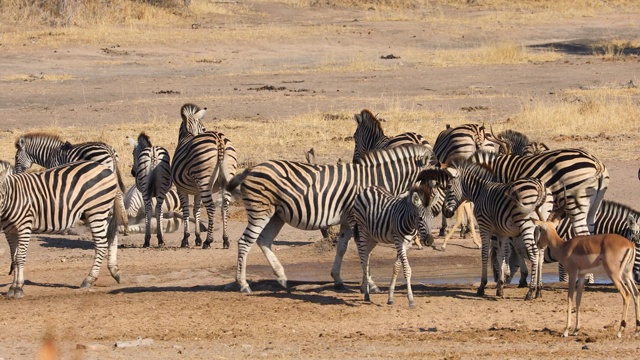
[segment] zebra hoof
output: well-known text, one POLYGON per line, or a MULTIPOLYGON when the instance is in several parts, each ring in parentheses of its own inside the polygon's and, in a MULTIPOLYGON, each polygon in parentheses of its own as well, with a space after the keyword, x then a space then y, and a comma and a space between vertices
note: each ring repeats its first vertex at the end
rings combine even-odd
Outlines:
POLYGON ((205 241, 202 245, 202 249, 207 249, 211 248, 211 244, 210 246, 211 243, 207 241, 205 241))
POLYGON ((181 243, 181 248, 188 248, 189 246, 188 240, 183 240, 181 243))
POLYGON ((393 305, 394 304, 394 300, 388 300, 387 303, 387 305, 393 305))
POLYGON ((484 296, 484 288, 479 288, 477 291, 476 295, 479 296, 484 296))
POLYGON ((198 247, 202 245, 202 240, 198 237, 196 237, 195 242, 195 246, 198 247))
POLYGON ((229 249, 230 244, 228 238, 223 238, 223 249, 229 249))
POLYGON ((119 271, 117 273, 113 274, 112 275, 112 276, 117 283, 120 284, 121 280, 121 277, 119 271))
POLYGON ((242 286, 240 290, 241 293, 245 293, 248 294, 252 292, 249 286, 250 285, 244 285, 246 286, 242 286))
POLYGON ((344 284, 345 283, 335 283, 334 285, 334 289, 336 290, 343 291, 347 290, 344 284))
POLYGON ((380 287, 374 286, 372 287, 370 287, 370 293, 375 294, 379 294, 383 292, 378 288, 380 287))
POLYGON ((148 248, 150 247, 150 243, 149 242, 145 242, 143 245, 143 248, 148 248))
POLYGON ((279 279, 276 281, 280 284, 279 285, 283 287, 283 288, 288 290, 287 281, 287 279, 279 279))
POLYGON ((529 285, 528 284, 526 280, 522 281, 520 281, 518 287, 519 288, 525 288, 529 285))
POLYGON ((161 248, 165 247, 165 245, 164 241, 159 241, 158 243, 158 247, 161 248))
POLYGON ((80 288, 90 288, 92 285, 92 281, 88 278, 84 280, 81 285, 80 288))
POLYGON ((415 309, 416 307, 415 303, 414 302, 410 302, 409 304, 409 308, 411 309, 415 309))
POLYGON ((440 237, 445 236, 445 231, 444 229, 440 229, 439 234, 440 237))
POLYGON ((19 288, 17 289, 15 289, 15 290, 12 297, 14 299, 19 299, 23 297, 24 295, 23 290, 19 288))
POLYGON ((534 292, 533 290, 529 290, 526 295, 525 297, 525 301, 531 301, 533 298, 534 292))

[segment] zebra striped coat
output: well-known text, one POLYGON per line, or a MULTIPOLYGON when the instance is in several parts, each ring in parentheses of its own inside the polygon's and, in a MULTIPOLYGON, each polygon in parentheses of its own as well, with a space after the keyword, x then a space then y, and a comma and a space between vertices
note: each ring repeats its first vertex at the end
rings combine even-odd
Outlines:
POLYGON ((28 244, 32 233, 56 233, 70 228, 82 217, 89 226, 96 249, 94 263, 89 274, 80 287, 89 287, 96 280, 107 249, 109 258, 108 267, 112 276, 119 282, 120 278, 117 262, 117 214, 119 207, 115 204, 118 185, 116 177, 111 169, 92 161, 79 161, 35 173, 24 173, 9 176, 6 171, 0 174, 0 223, 9 243, 12 260, 13 281, 7 294, 11 298, 23 297, 24 269, 28 244), (115 206, 115 216, 109 215, 115 206))
POLYGON ((155 213, 157 226, 156 228, 157 232, 158 246, 164 246, 163 234, 162 231, 163 205, 167 193, 170 189, 172 185, 170 163, 170 156, 168 152, 165 148, 158 146, 153 146, 148 136, 142 131, 136 141, 128 137, 128 140, 133 147, 133 158, 134 162, 131 173, 135 178, 136 186, 141 193, 143 198, 145 213, 145 235, 143 247, 149 247, 151 235, 150 226, 150 222, 152 214, 152 198, 156 199, 156 209, 155 213))
POLYGON ((581 235, 587 235, 593 232, 596 211, 602 201, 609 184, 609 176, 608 171, 603 163, 591 154, 581 149, 559 149, 532 156, 500 155, 483 152, 476 153, 471 160, 488 168, 500 182, 508 182, 523 178, 532 177, 540 179, 553 194, 556 202, 562 201, 566 191, 567 212, 577 233, 581 235))
POLYGON ((119 220, 125 226, 125 234, 128 233, 128 221, 124 204, 123 194, 125 190, 118 164, 119 160, 117 152, 108 144, 101 142, 88 142, 77 144, 72 144, 68 142, 63 142, 58 136, 50 134, 37 132, 23 135, 16 141, 15 146, 17 150, 15 157, 15 173, 22 173, 31 167, 34 163, 46 168, 51 168, 72 162, 83 160, 89 160, 97 162, 107 167, 116 174, 119 187, 117 194, 117 202, 119 207, 119 213, 124 217, 119 220))
MULTIPOLYGON (((478 295, 482 296, 487 283, 487 268, 492 236, 496 236, 499 244, 498 257, 503 265, 508 244, 508 238, 516 238, 516 249, 526 254, 532 264, 532 278, 526 300, 540 296, 541 284, 540 278, 541 264, 539 251, 533 236, 535 226, 531 218, 536 218, 538 210, 544 218, 552 209, 552 198, 542 182, 535 178, 520 179, 509 183, 494 182, 494 176, 489 171, 462 158, 451 160, 446 170, 429 170, 435 174, 426 176, 447 188, 444 212, 453 212, 461 202, 467 200, 474 203, 474 214, 479 226, 482 243, 482 277, 478 295)), ((497 296, 503 296, 504 274, 500 270, 497 288, 497 296)))
POLYGON ((431 218, 428 211, 432 190, 428 185, 414 185, 406 196, 400 197, 395 196, 388 191, 377 186, 367 187, 356 196, 353 211, 355 221, 354 230, 354 235, 363 270, 362 288, 364 293, 364 301, 370 301, 370 288, 377 292, 378 288, 371 279, 369 264, 370 253, 378 243, 385 244, 393 244, 398 252, 388 296, 388 304, 393 304, 393 297, 398 273, 402 265, 407 285, 407 295, 410 307, 415 307, 411 285, 411 270, 407 257, 407 249, 413 239, 418 233, 427 246, 431 245, 427 240, 430 230, 430 224, 431 218))
POLYGON ((199 221, 199 211, 201 202, 205 206, 208 217, 208 223, 206 241, 202 243, 199 226, 195 226, 195 244, 207 249, 213 241, 213 222, 215 210, 215 204, 211 195, 216 191, 220 190, 222 201, 223 248, 229 248, 227 229, 228 211, 230 200, 230 195, 225 189, 226 185, 235 175, 237 168, 237 159, 236 152, 230 141, 224 134, 214 131, 206 131, 201 122, 207 108, 201 109, 193 104, 184 104, 181 109, 182 122, 180 127, 178 144, 174 154, 171 169, 173 182, 179 194, 183 215, 184 234, 181 246, 187 248, 189 233, 189 194, 194 196, 193 214, 197 225, 199 221))
POLYGON ((352 234, 349 220, 354 200, 359 190, 371 185, 378 185, 388 190, 393 194, 399 194, 408 190, 415 181, 420 171, 424 169, 429 162, 431 151, 424 146, 406 145, 368 153, 358 163, 350 164, 326 165, 322 166, 298 162, 277 160, 268 161, 247 170, 233 179, 226 188, 238 198, 242 198, 248 217, 248 224, 239 241, 238 250, 238 264, 236 278, 243 292, 250 292, 250 287, 246 280, 246 257, 252 245, 257 241, 278 278, 279 283, 286 288, 287 279, 282 266, 271 249, 271 243, 285 223, 302 230, 314 230, 338 224, 341 226, 332 273, 336 288, 345 288, 340 275, 341 262, 352 234))
MULTIPOLYGON (((355 145, 353 158, 353 162, 357 162, 365 154, 373 150, 385 149, 403 145, 412 144, 422 145, 432 150, 431 146, 423 136, 414 132, 407 132, 390 137, 385 135, 381 125, 381 121, 373 115, 370 111, 365 109, 354 116, 357 126, 353 136, 355 145)), ((444 194, 441 188, 435 187, 431 196, 430 211, 431 217, 434 218, 440 213, 444 199, 444 194)), ((429 231, 428 237, 422 240, 422 244, 433 243, 433 237, 429 231)))

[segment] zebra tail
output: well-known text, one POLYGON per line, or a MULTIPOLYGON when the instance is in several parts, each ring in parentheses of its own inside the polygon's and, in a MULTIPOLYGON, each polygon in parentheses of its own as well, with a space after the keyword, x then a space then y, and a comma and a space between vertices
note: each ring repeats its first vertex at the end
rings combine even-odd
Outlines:
POLYGON ((114 212, 109 221, 107 232, 107 240, 110 245, 113 241, 118 231, 119 220, 125 227, 126 233, 128 233, 128 221, 125 222, 121 219, 126 219, 128 220, 126 212, 124 214, 123 211, 124 210, 120 205, 118 195, 114 199, 113 208, 114 206, 114 212))
POLYGON ((241 184, 251 171, 251 168, 246 168, 242 173, 235 176, 230 180, 226 187, 226 191, 230 193, 231 193, 231 195, 237 199, 242 199, 241 190, 239 186, 241 184))

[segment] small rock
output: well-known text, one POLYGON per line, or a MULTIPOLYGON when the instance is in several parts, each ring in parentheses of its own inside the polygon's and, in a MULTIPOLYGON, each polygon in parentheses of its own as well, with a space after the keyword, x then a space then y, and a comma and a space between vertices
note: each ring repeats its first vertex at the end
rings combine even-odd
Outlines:
POLYGON ((587 337, 585 340, 586 343, 595 343, 596 341, 596 339, 595 338, 587 337))
POLYGON ((586 345, 585 344, 582 348, 582 350, 589 350, 589 347, 586 345))

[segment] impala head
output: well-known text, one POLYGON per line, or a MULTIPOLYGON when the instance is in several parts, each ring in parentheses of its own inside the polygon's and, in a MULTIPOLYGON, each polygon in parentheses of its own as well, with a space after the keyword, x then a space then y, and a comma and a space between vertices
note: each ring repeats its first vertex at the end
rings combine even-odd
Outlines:
POLYGON ((534 239, 538 245, 539 249, 550 245, 552 246, 556 246, 561 243, 564 242, 557 233, 556 228, 560 220, 560 219, 552 214, 547 221, 543 221, 536 219, 531 219, 535 226, 534 235, 534 239))
POLYGON ((379 119, 374 116, 372 112, 364 108, 359 114, 355 114, 354 116, 357 126, 353 136, 355 145, 354 152, 353 162, 358 161, 364 153, 374 149, 377 141, 384 136, 379 119))

